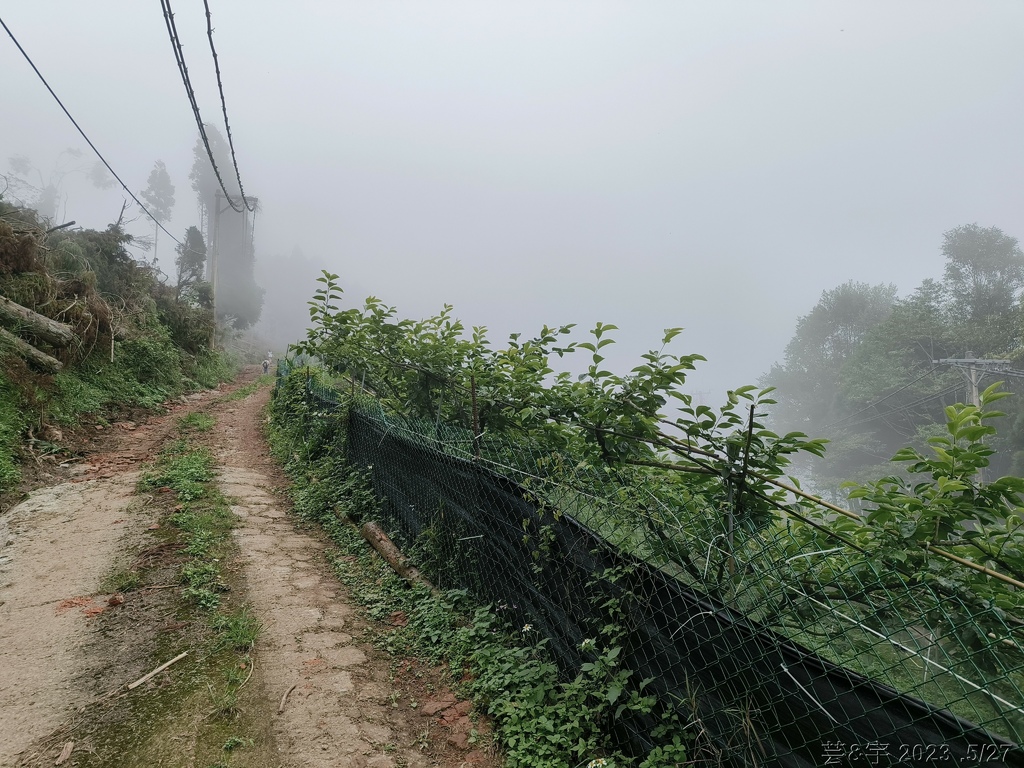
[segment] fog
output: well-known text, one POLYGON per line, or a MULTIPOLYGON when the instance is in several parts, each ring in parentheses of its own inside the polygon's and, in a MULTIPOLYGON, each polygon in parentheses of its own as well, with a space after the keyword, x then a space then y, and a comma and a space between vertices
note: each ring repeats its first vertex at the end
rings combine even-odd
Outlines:
MULTIPOLYGON (((972 221, 1024 238, 1024 6, 1018 2, 530 3, 268 2, 211 2, 232 130, 245 190, 262 201, 255 231, 257 279, 267 290, 261 332, 280 340, 298 334, 318 269, 337 272, 352 302, 372 293, 414 317, 452 303, 466 325, 487 325, 495 338, 547 324, 610 322, 622 328, 611 363, 626 368, 671 325, 687 328, 672 348, 709 358, 691 378, 694 391, 713 393, 757 380, 782 353, 799 316, 809 311, 823 290, 848 280, 895 283, 903 293, 942 270, 941 233, 972 221)), ((108 161, 137 193, 157 160, 164 160, 178 191, 170 230, 180 238, 198 216, 188 177, 196 131, 158 4, 124 0, 0 4, 0 15, 108 161)), ((0 39, 0 172, 11 156, 25 156, 46 173, 66 147, 87 148, 8 38, 0 39)), ((205 122, 222 125, 201 3, 176 2, 177 23, 205 122)), ((117 218, 124 193, 97 190, 80 174, 64 178, 59 218, 98 228, 117 218)), ((173 255, 162 239, 159 263, 170 273, 173 255)), ((151 237, 153 227, 139 218, 129 231, 151 237)))

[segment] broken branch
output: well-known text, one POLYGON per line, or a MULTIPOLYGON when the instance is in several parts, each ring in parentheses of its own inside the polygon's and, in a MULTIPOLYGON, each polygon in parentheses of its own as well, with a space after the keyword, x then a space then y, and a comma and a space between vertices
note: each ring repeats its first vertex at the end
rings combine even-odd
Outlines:
POLYGON ((147 674, 127 686, 129 691, 143 684, 159 673, 178 661, 184 658, 188 655, 188 652, 182 652, 181 654, 159 666, 147 674))

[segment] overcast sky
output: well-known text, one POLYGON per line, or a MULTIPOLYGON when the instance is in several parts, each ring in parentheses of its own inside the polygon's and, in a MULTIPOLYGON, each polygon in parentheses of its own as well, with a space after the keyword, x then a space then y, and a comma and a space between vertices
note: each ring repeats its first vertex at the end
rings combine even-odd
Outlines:
MULTIPOLYGON (((755 381, 782 353, 798 316, 809 311, 822 291, 849 279, 897 283, 903 295, 943 270, 939 247, 944 230, 973 221, 1024 238, 1024 2, 1003 2, 555 2, 282 2, 210 0, 243 185, 264 207, 255 232, 262 269, 300 249, 306 258, 291 271, 308 274, 319 264, 340 274, 354 301, 371 292, 413 317, 452 303, 467 325, 487 325, 499 336, 548 324, 610 322, 622 327, 616 365, 627 367, 671 325, 688 329, 672 346, 710 359, 690 381, 717 401, 724 389, 755 381)), ((141 191, 155 159, 165 160, 178 190, 172 232, 198 222, 187 177, 196 130, 175 65, 158 3, 135 0, 0 0, 0 14, 101 151, 130 186, 141 191)), ((84 145, 8 39, 0 38, 0 165, 21 154, 48 170, 62 149, 84 145)), ((201 1, 175 0, 177 22, 205 121, 217 123, 219 111, 201 1)), ((65 182, 68 218, 99 228, 117 217, 122 193, 96 192, 70 176, 65 182)), ((268 298, 282 294, 276 277, 268 298)))

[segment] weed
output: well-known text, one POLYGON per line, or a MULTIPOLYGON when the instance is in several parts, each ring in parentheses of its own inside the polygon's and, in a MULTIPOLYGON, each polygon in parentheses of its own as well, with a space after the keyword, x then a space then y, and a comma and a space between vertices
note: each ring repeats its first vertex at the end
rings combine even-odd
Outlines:
POLYGON ((248 738, 243 738, 236 736, 232 736, 226 740, 222 748, 225 751, 230 752, 240 747, 249 746, 253 745, 253 740, 248 738))
POLYGON ((237 689, 229 686, 227 689, 220 693, 216 692, 212 685, 207 685, 213 707, 209 716, 224 719, 235 719, 239 713, 237 693, 237 689))
POLYGON ((241 610, 231 615, 217 615, 213 621, 213 627, 219 633, 218 648, 228 647, 238 651, 247 653, 252 650, 259 635, 262 630, 262 625, 249 611, 248 607, 243 606, 241 610))
POLYGON ((168 487, 175 491, 178 499, 183 502, 195 501, 203 496, 206 489, 204 484, 214 477, 214 463, 212 455, 204 449, 185 450, 180 441, 174 441, 162 452, 155 471, 145 472, 140 481, 140 488, 146 490, 168 487))
POLYGON ((208 432, 214 427, 216 420, 213 416, 201 412, 195 411, 179 419, 178 426, 181 431, 185 433, 192 432, 208 432))
POLYGON ((256 392, 261 387, 268 386, 274 382, 274 376, 270 374, 258 376, 258 378, 222 398, 221 402, 229 402, 244 399, 256 392))
POLYGON ((17 448, 20 443, 21 435, 27 424, 27 418, 14 388, 0 379, 0 490, 12 487, 19 481, 21 476, 17 461, 17 448))
POLYGON ((215 610, 220 604, 220 596, 206 587, 188 587, 182 591, 182 597, 204 610, 215 610))
POLYGON ((128 592, 138 587, 141 582, 141 575, 137 570, 129 569, 122 569, 113 571, 105 576, 101 584, 101 590, 105 592, 128 592))

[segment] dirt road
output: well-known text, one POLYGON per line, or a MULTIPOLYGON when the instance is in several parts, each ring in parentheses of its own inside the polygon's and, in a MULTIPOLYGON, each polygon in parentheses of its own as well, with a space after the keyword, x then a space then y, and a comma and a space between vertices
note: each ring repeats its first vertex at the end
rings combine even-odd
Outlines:
POLYGON ((270 456, 261 428, 270 389, 265 386, 239 400, 227 396, 257 374, 253 369, 236 384, 174 403, 165 415, 106 429, 98 450, 60 472, 66 476, 0 516, 0 766, 54 765, 68 752, 61 765, 199 765, 197 735, 208 716, 200 697, 174 705, 197 711, 153 711, 145 696, 179 675, 201 674, 201 666, 176 665, 132 693, 125 685, 147 671, 153 659, 140 648, 187 647, 189 632, 171 619, 177 594, 172 563, 153 538, 161 520, 159 503, 135 490, 140 464, 151 460, 174 436, 179 418, 198 409, 217 419, 206 440, 217 461, 219 486, 233 506, 237 552, 230 565, 236 599, 244 600, 262 624, 243 702, 255 737, 234 740, 246 748, 225 749, 224 765, 398 767, 499 765, 497 757, 466 742, 468 702, 458 702, 438 670, 421 667, 413 681, 419 690, 404 693, 394 671, 402 665, 367 642, 371 623, 350 602, 325 563, 329 545, 321 535, 296 523, 288 506, 283 475, 270 456), (115 575, 140 562, 165 568, 170 583, 120 591, 115 575), (167 735, 136 754, 124 736, 149 718, 165 720, 167 735), (114 729, 123 743, 116 760, 97 761, 114 729))

